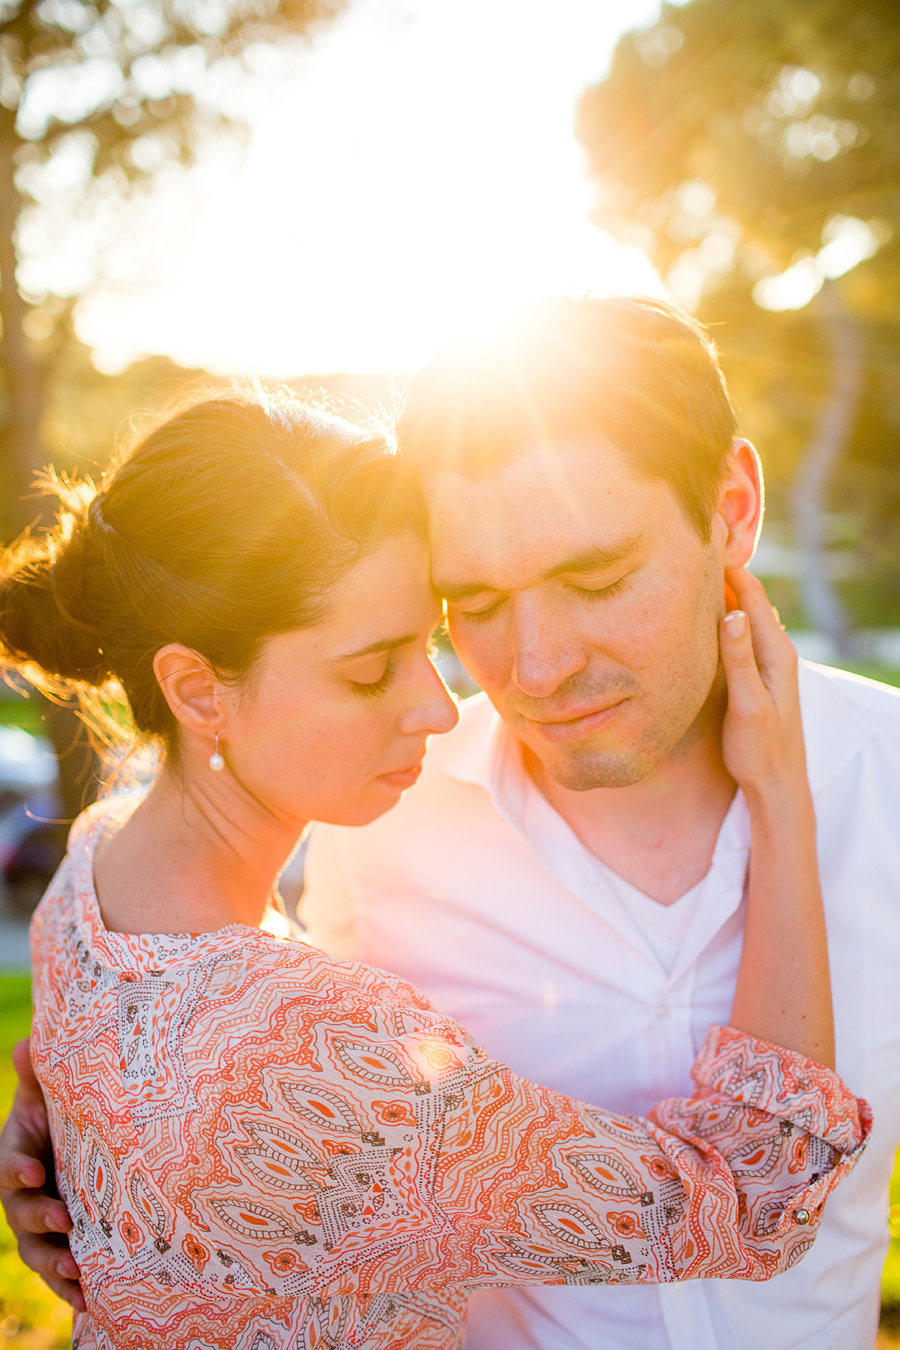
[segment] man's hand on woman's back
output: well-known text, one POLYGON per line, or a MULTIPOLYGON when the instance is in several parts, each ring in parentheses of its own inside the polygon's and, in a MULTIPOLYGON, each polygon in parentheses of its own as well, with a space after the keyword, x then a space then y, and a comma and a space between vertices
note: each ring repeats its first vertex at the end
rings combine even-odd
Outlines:
POLYGON ((69 1249, 67 1236, 72 1224, 64 1203, 55 1196, 53 1185, 52 1150, 45 1102, 31 1064, 28 1040, 22 1040, 13 1050, 13 1061, 19 1080, 11 1111, 0 1134, 0 1199, 9 1225, 17 1239, 19 1255, 24 1263, 42 1278, 55 1293, 77 1310, 84 1310, 85 1304, 78 1280, 78 1268, 69 1249))

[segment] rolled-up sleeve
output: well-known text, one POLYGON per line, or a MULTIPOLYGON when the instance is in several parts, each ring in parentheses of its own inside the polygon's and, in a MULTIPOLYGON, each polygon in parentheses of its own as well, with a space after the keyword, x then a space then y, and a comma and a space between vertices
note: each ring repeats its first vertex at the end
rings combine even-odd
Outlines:
POLYGON ((870 1112, 834 1072, 803 1057, 730 1028, 712 1027, 694 1066, 695 1095, 661 1102, 647 1118, 611 1114, 524 1081, 500 1065, 475 1075, 459 1103, 447 1113, 438 1175, 439 1196, 461 1235, 463 1278, 475 1285, 497 1283, 631 1283, 696 1278, 766 1279, 796 1263, 811 1245, 827 1195, 855 1165, 871 1126, 870 1112))

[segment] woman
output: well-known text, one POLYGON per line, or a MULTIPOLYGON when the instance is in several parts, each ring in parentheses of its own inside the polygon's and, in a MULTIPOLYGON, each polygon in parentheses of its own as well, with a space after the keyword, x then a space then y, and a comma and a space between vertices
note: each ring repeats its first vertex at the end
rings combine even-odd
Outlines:
POLYGON ((74 1328, 78 1347, 168 1347, 447 1347, 459 1344, 467 1290, 486 1283, 618 1283, 710 1276, 764 1279, 803 1255, 827 1194, 852 1165, 867 1128, 867 1113, 833 1073, 827 963, 791 650, 751 578, 734 577, 769 686, 760 679, 748 633, 721 637, 731 704, 726 725, 727 763, 750 804, 754 848, 746 942, 730 1028, 712 1028, 695 1065, 696 1097, 662 1103, 647 1120, 613 1116, 524 1081, 488 1057, 403 981, 284 939, 275 886, 278 872, 309 819, 361 825, 387 810, 416 778, 428 735, 451 728, 457 714, 427 656, 440 605, 430 589, 420 500, 385 442, 292 403, 234 396, 191 405, 149 434, 100 488, 59 486, 65 504, 56 536, 10 557, 0 599, 0 636, 13 662, 36 679, 59 676, 85 690, 120 682, 138 730, 164 747, 164 763, 146 800, 105 802, 77 822, 67 859, 34 918, 35 1064, 48 1101, 59 1185, 70 1212, 87 1307, 74 1328), (757 1040, 762 1027, 786 1048, 757 1040))

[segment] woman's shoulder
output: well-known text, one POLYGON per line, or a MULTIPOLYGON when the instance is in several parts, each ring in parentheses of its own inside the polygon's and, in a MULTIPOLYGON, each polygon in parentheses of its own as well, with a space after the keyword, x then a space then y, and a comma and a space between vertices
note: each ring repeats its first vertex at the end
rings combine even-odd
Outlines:
POLYGON ((239 1039, 249 1046, 268 1045, 278 1058, 286 1045, 296 1058, 317 1062, 333 1058, 335 1045, 352 1046, 353 1074, 358 1070, 357 1055, 368 1046, 389 1048, 422 1044, 454 1046, 453 1057, 466 1057, 473 1046, 470 1037, 452 1019, 436 1011, 423 993, 393 973, 354 962, 334 959, 300 941, 279 939, 262 932, 250 935, 242 948, 219 954, 191 1023, 191 1037, 202 1041, 208 1036, 219 1045, 239 1039))
POLYGON ((247 930, 243 940, 229 942, 227 951, 222 951, 220 965, 224 979, 229 972, 271 989, 277 988, 282 999, 291 997, 334 1010, 345 1007, 366 1010, 370 1020, 380 1009, 389 1015, 399 1011, 442 1021, 448 1020, 434 1010, 427 996, 401 977, 389 971, 354 961, 334 958, 300 938, 287 938, 262 930, 247 930))

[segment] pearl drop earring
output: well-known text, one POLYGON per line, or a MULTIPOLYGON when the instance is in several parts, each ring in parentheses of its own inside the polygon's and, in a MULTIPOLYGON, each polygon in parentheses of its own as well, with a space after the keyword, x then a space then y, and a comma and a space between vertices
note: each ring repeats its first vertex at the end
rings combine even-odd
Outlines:
POLYGON ((215 749, 209 760, 209 766, 212 771, 219 772, 223 770, 225 766, 225 761, 223 757, 219 752, 219 742, 218 733, 215 733, 215 749))

